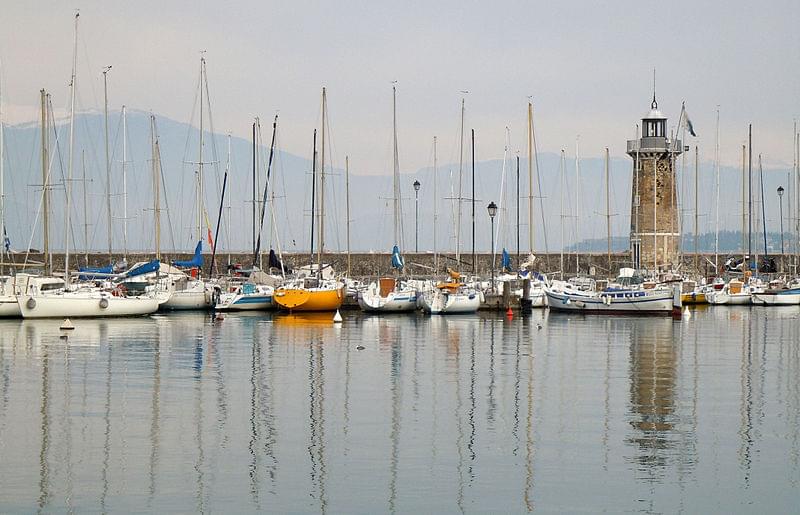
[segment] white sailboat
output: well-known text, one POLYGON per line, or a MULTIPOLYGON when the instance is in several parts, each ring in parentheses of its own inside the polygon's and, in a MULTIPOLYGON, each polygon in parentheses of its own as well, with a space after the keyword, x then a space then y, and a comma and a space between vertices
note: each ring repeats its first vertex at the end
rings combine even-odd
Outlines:
MULTIPOLYGON (((416 289, 405 281, 390 277, 386 277, 373 282, 365 289, 359 293, 358 302, 362 310, 366 312, 407 312, 416 310, 417 304, 417 294, 416 289)), ((392 266, 398 271, 403 269, 404 263, 399 250, 399 246, 402 234, 401 227, 402 210, 401 205, 396 112, 396 87, 393 86, 393 189, 394 245, 392 257, 392 266)))
POLYGON ((204 116, 204 101, 208 102, 204 95, 207 88, 206 62, 204 56, 201 57, 199 88, 199 154, 197 178, 197 245, 193 259, 188 261, 176 261, 173 265, 192 270, 191 274, 170 274, 167 284, 171 293, 170 298, 160 306, 163 310, 188 310, 211 309, 213 299, 213 286, 198 276, 202 266, 202 249, 204 217, 204 183, 203 176, 204 116))
POLYGON ((450 280, 437 283, 420 294, 419 301, 424 311, 431 314, 467 314, 477 312, 484 299, 482 292, 478 289, 461 282, 461 275, 454 271, 449 271, 450 280))
POLYGON ((136 297, 125 297, 120 289, 107 290, 90 286, 74 288, 69 282, 70 248, 70 221, 71 186, 73 173, 74 147, 74 122, 77 54, 77 35, 79 14, 75 14, 75 38, 70 89, 71 99, 70 103, 68 175, 66 184, 65 223, 65 281, 54 282, 51 278, 37 278, 28 276, 25 284, 15 284, 20 291, 17 296, 18 307, 24 318, 100 317, 141 315, 154 312, 158 309, 158 300, 153 290, 136 297))

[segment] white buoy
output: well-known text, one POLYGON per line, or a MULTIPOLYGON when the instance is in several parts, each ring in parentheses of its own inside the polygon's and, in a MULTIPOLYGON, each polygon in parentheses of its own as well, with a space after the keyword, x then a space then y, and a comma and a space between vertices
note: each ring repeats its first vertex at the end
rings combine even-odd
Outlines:
POLYGON ((335 323, 341 323, 343 320, 339 310, 337 310, 334 316, 333 321, 335 323))
POLYGON ((72 323, 69 318, 66 318, 62 323, 59 329, 65 331, 69 330, 73 330, 76 328, 75 327, 72 323))

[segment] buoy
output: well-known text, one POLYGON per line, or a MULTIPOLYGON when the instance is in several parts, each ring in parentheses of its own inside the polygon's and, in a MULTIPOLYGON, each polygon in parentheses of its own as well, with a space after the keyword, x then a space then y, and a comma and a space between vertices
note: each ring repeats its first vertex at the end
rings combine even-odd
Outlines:
POLYGON ((366 347, 360 345, 355 348, 358 350, 364 350, 365 348, 366 347))
POLYGON ((60 327, 60 330, 64 330, 65 331, 69 330, 73 330, 76 328, 75 327, 72 323, 69 318, 66 318, 62 323, 60 327))
POLYGON ((333 322, 336 323, 341 323, 343 319, 339 311, 340 310, 337 310, 333 318, 333 322))
POLYGON ((511 307, 509 307, 506 313, 507 318, 509 318, 509 319, 513 318, 513 311, 511 307))

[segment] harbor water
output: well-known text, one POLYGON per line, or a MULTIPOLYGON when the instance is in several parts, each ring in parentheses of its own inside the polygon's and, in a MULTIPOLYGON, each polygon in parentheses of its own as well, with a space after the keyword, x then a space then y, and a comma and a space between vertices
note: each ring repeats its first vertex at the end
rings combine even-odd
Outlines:
POLYGON ((174 314, 111 320, 76 320, 74 332, 60 331, 61 320, 0 321, 0 513, 90 511, 333 513, 582 512, 796 512, 800 495, 800 308, 719 307, 686 311, 683 318, 593 317, 537 311, 525 318, 485 314, 453 317, 345 315, 343 324, 333 324, 331 315, 231 314, 219 320, 204 314, 174 314))

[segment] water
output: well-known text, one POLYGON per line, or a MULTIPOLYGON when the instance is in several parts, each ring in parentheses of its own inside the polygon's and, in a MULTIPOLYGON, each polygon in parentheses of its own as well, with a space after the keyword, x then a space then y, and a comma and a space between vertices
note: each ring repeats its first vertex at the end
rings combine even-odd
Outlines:
POLYGON ((800 309, 721 308, 694 311, 678 323, 666 318, 586 317, 535 312, 531 318, 394 316, 382 318, 348 314, 340 327, 330 323, 330 316, 310 318, 275 315, 229 315, 221 322, 197 313, 116 320, 79 320, 69 339, 60 339, 59 321, 0 321, 0 512, 75 511, 327 512, 334 513, 424 512, 629 511, 658 512, 795 512, 800 491, 800 309))

